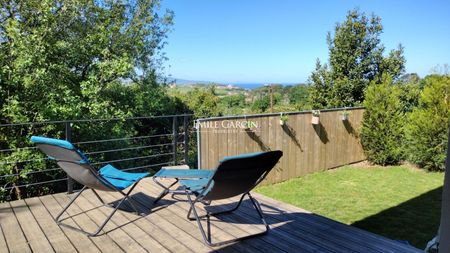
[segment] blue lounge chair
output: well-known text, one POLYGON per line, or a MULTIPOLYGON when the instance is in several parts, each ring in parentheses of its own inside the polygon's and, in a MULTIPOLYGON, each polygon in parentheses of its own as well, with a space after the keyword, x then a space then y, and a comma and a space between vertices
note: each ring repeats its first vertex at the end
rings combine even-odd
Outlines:
POLYGON ((68 141, 44 137, 32 136, 31 141, 43 152, 51 159, 56 161, 58 165, 72 178, 84 186, 69 202, 58 215, 54 218, 57 224, 65 226, 85 233, 91 236, 96 236, 103 228, 126 199, 137 214, 139 213, 133 200, 129 195, 141 179, 149 175, 149 173, 129 173, 120 171, 109 164, 96 171, 90 164, 86 156, 71 143, 68 141), (91 189, 95 195, 103 205, 107 205, 95 190, 119 192, 123 197, 110 214, 95 232, 90 233, 68 225, 61 222, 60 218, 63 214, 74 202, 81 194, 85 189, 91 189), (131 188, 126 192, 123 191, 128 188, 131 188))
POLYGON ((226 157, 221 161, 216 170, 177 170, 163 169, 154 175, 154 179, 159 185, 158 178, 172 178, 176 181, 168 187, 165 187, 160 197, 171 191, 170 189, 177 181, 180 184, 190 204, 190 208, 187 215, 188 219, 192 220, 196 220, 202 236, 206 244, 213 246, 217 246, 260 235, 267 233, 270 229, 265 220, 259 203, 252 196, 249 192, 262 181, 277 163, 283 154, 280 150, 274 151, 245 154, 236 156, 226 157), (258 233, 231 240, 213 243, 211 240, 210 225, 210 216, 233 212, 239 208, 245 196, 249 198, 257 212, 262 222, 265 226, 265 231, 258 233), (199 202, 208 205, 212 201, 230 198, 241 195, 240 199, 236 206, 229 210, 212 213, 205 209, 207 215, 199 216, 196 209, 195 204, 199 202), (201 223, 201 219, 206 217, 207 223, 207 231, 206 233, 201 223), (190 217, 193 212, 194 217, 190 217))

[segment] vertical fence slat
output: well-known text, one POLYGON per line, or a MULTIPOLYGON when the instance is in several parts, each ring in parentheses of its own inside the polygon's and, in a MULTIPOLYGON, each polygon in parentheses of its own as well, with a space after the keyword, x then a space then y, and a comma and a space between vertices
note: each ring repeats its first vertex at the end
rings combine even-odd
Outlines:
POLYGON ((269 174, 264 183, 275 183, 314 172, 364 160, 365 158, 357 134, 362 118, 364 108, 345 108, 352 113, 345 125, 340 116, 343 109, 327 110, 322 112, 320 118, 322 124, 314 127, 311 123, 311 112, 290 113, 287 124, 284 128, 279 123, 279 114, 254 115, 246 117, 227 117, 201 120, 205 123, 211 122, 220 126, 223 120, 236 122, 251 121, 257 122, 262 127, 256 131, 236 131, 236 129, 219 129, 229 131, 218 133, 210 129, 204 129, 200 134, 202 139, 207 137, 208 141, 200 143, 202 163, 211 167, 215 167, 225 154, 237 154, 267 150, 282 149, 284 155, 273 171, 269 174), (230 139, 235 137, 235 141, 230 139))

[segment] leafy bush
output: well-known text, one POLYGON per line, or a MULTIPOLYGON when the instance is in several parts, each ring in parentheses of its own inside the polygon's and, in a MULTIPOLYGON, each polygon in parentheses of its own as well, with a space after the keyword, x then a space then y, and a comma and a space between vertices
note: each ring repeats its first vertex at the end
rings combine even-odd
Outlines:
POLYGON ((405 146, 408 155, 407 159, 429 170, 445 170, 445 159, 446 153, 450 112, 450 76, 432 75, 424 78, 424 88, 419 101, 419 107, 414 110, 409 116, 409 123, 406 127, 406 141, 405 146))
POLYGON ((401 142, 403 134, 403 127, 402 129, 404 115, 402 112, 402 105, 399 98, 400 92, 398 86, 392 85, 392 77, 384 77, 382 84, 371 83, 368 88, 366 94, 366 98, 364 102, 366 109, 363 116, 363 120, 361 132, 361 142, 368 161, 381 165, 396 164, 402 159, 402 147, 401 142))

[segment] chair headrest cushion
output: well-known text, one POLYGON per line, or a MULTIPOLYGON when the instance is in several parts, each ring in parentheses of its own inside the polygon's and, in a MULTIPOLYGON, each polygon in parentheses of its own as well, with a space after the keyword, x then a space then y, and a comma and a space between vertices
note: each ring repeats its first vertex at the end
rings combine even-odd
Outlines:
POLYGON ((32 142, 36 144, 42 143, 40 144, 46 144, 60 147, 73 150, 76 150, 73 144, 67 141, 58 139, 44 137, 38 136, 32 136, 31 139, 32 142))

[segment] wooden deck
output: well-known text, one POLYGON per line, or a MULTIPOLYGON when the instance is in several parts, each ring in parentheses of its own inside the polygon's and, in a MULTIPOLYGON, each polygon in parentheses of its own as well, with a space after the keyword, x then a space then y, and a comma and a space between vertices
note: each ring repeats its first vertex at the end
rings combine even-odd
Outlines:
MULTIPOLYGON (((142 181, 135 190, 134 198, 138 201, 142 210, 146 215, 140 216, 121 210, 115 214, 100 236, 90 237, 76 231, 56 225, 52 218, 68 200, 68 194, 56 194, 4 203, 0 203, 0 252, 105 252, 109 253, 118 252, 269 252, 422 252, 416 249, 398 242, 319 216, 298 208, 257 194, 253 194, 260 202, 271 229, 267 235, 216 248, 209 247, 204 244, 195 222, 186 220, 188 205, 183 196, 176 196, 180 201, 176 201, 168 196, 157 205, 152 204, 153 197, 159 193, 160 189, 149 178, 142 181)), ((258 224, 257 215, 246 200, 239 210, 231 215, 211 219, 213 240, 226 240, 261 231, 264 227, 258 224)), ((92 231, 109 213, 111 207, 99 207, 100 203, 91 191, 86 191, 82 195, 68 211, 74 218, 65 220, 66 224, 92 231)), ((111 203, 121 197, 115 194, 102 192, 101 196, 111 203)), ((229 202, 221 202, 218 208, 224 208, 229 202)))

